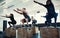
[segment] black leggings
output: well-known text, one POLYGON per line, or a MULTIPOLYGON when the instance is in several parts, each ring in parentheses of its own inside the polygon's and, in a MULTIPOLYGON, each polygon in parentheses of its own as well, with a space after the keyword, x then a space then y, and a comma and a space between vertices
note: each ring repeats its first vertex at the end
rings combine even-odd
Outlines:
POLYGON ((11 22, 10 20, 8 23, 11 27, 11 23, 13 26, 16 24, 16 21, 11 22))

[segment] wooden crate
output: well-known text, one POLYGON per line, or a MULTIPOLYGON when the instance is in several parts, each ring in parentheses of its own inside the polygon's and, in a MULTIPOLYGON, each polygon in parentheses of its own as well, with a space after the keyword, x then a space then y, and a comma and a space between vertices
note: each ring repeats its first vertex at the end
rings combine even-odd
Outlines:
POLYGON ((57 28, 40 28, 41 36, 43 38, 59 38, 59 33, 57 28))
POLYGON ((16 36, 16 30, 12 28, 6 28, 5 31, 5 36, 9 37, 13 36, 12 37, 16 36))
POLYGON ((32 38, 33 34, 35 34, 36 33, 35 28, 36 27, 32 27, 28 28, 19 28, 18 31, 18 38, 32 38))

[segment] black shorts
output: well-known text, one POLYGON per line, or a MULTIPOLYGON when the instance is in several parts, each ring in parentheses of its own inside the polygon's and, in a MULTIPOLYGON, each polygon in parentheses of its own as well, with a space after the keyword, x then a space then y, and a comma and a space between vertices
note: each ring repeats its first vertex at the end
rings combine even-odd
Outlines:
MULTIPOLYGON (((28 19, 28 22, 32 21, 30 20, 32 19, 28 19)), ((23 19, 24 22, 26 22, 26 19, 23 19)))
POLYGON ((16 24, 16 21, 11 21, 13 22, 9 21, 8 23, 12 24, 16 24))
POLYGON ((23 19, 24 22, 26 22, 26 19, 23 19))

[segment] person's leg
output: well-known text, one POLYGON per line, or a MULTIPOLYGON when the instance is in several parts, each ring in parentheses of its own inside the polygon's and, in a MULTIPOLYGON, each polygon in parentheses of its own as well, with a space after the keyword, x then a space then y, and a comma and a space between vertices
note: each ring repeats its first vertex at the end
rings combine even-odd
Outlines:
POLYGON ((21 20, 23 26, 25 25, 23 24, 27 21, 24 19, 21 20))
POLYGON ((15 26, 16 22, 17 21, 13 21, 12 23, 13 27, 15 26))
POLYGON ((58 13, 55 13, 54 16, 55 22, 56 24, 58 13))
POLYGON ((57 19, 55 16, 54 20, 55 18, 55 24, 57 20, 57 19))
POLYGON ((45 23, 47 26, 48 20, 48 16, 46 16, 46 20, 45 23))
POLYGON ((9 21, 8 24, 11 26, 9 27, 13 27, 11 25, 12 22, 9 21))
POLYGON ((57 24, 56 24, 58 13, 55 13, 54 15, 55 27, 57 27, 57 24))
POLYGON ((51 19, 50 15, 47 15, 46 18, 45 24, 48 26, 46 27, 50 26, 51 22, 51 19))
POLYGON ((28 26, 28 19, 25 19, 27 24, 28 26))
POLYGON ((24 20, 22 18, 21 23, 22 21, 22 25, 24 25, 24 20))
POLYGON ((15 26, 15 24, 11 24, 13 25, 14 28, 15 26))
POLYGON ((31 28, 31 25, 28 25, 28 22, 30 22, 30 20, 26 18, 25 20, 26 20, 27 25, 25 26, 29 27, 30 26, 31 28))
POLYGON ((56 20, 57 22, 57 17, 54 18, 55 23, 55 27, 57 27, 56 20))

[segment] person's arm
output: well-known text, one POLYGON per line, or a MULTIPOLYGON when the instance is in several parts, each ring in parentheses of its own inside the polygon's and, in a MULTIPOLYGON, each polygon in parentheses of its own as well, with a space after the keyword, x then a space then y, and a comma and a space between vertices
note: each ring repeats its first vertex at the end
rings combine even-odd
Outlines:
POLYGON ((34 2, 45 7, 47 6, 34 0, 34 2))
POLYGON ((20 14, 24 14, 20 12, 14 9, 14 11, 20 14))
POLYGON ((0 16, 3 17, 7 17, 5 16, 0 16))
POLYGON ((45 18, 47 17, 45 16, 40 16, 45 18))
POLYGON ((18 8, 17 9, 19 11, 23 11, 18 8))
POLYGON ((0 16, 3 17, 9 18, 11 17, 6 15, 4 16, 0 16))

